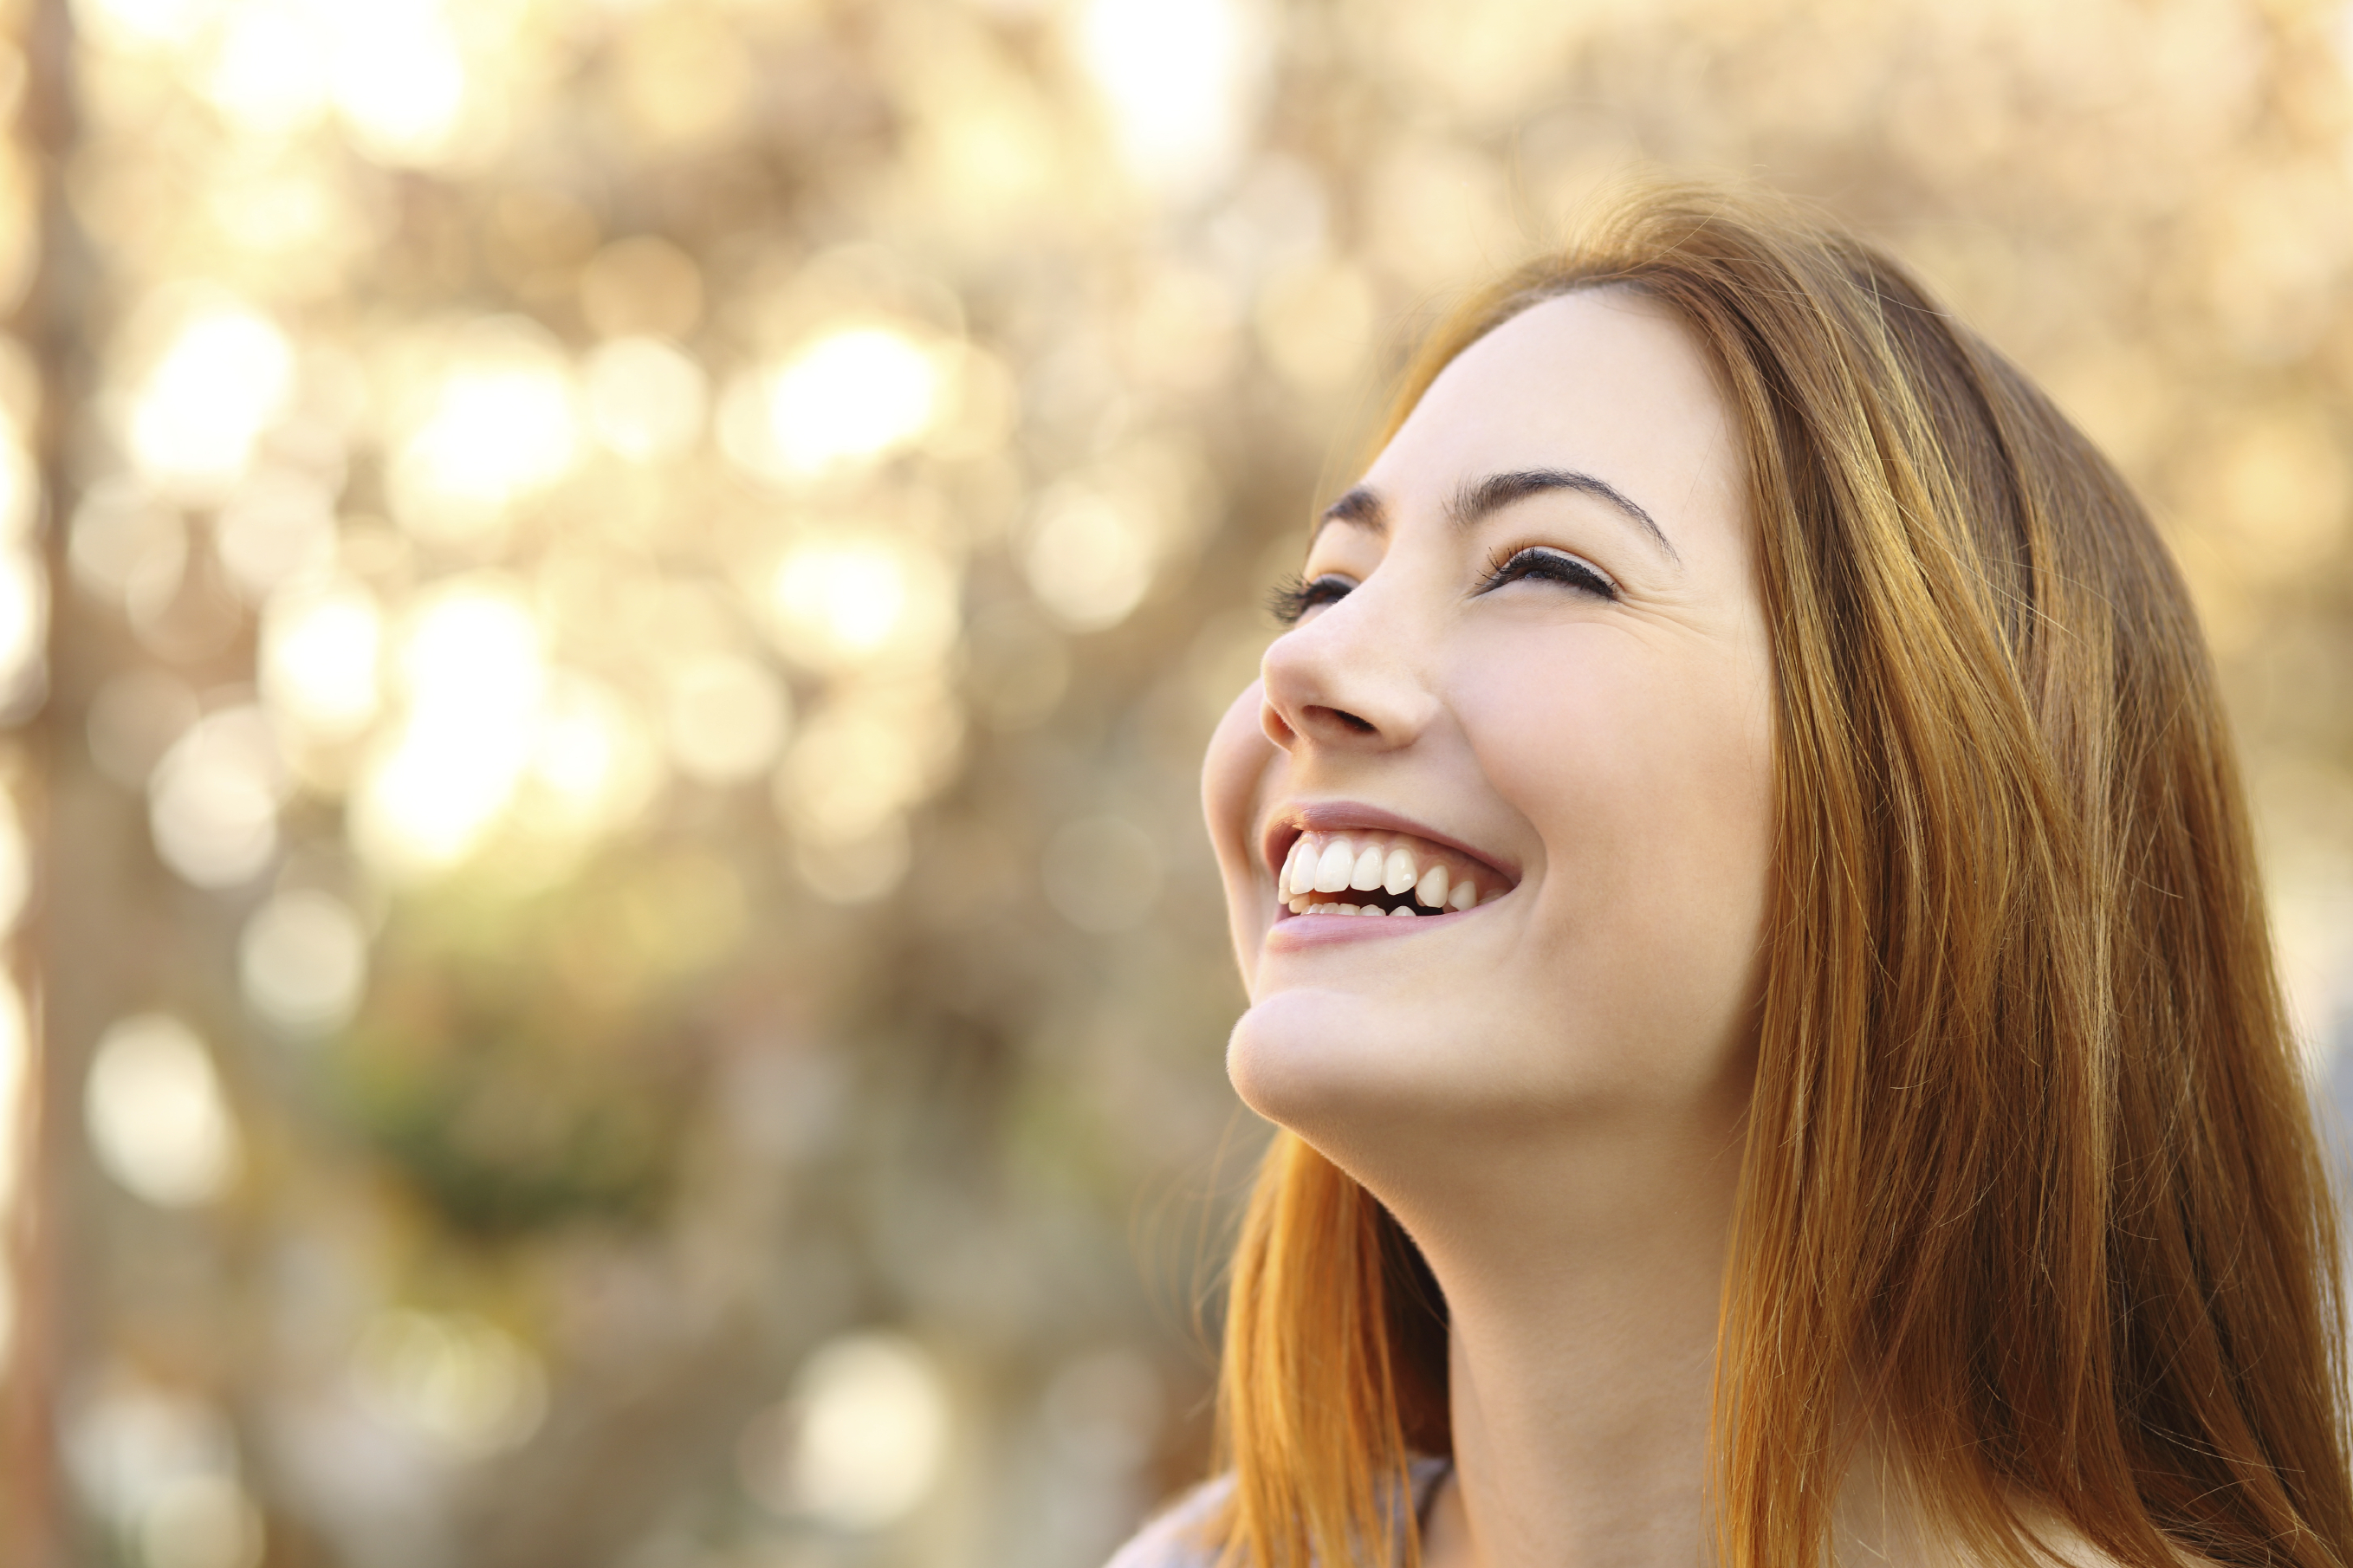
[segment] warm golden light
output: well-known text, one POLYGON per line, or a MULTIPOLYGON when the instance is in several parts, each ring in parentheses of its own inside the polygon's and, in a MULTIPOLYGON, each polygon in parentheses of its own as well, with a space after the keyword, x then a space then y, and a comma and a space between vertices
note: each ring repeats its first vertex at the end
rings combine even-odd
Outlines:
POLYGON ((334 41, 328 7, 298 0, 243 0, 227 10, 202 84, 206 96, 240 129, 262 136, 284 135, 305 128, 323 112, 331 101, 330 83, 334 41))
POLYGON ((397 876, 443 869, 465 858, 482 841, 513 795, 528 763, 546 682, 540 635, 533 617, 512 586, 494 577, 454 580, 433 594, 411 615, 400 636, 394 667, 406 700, 399 721, 375 750, 353 801, 354 843, 372 863, 397 876))
POLYGON ((181 736, 159 762, 149 783, 151 830, 157 853, 180 877, 201 888, 228 888, 249 881, 269 865, 280 848, 277 813, 292 783, 269 715, 257 706, 238 705, 206 716, 181 736))
POLYGON ((554 674, 533 733, 529 776, 533 790, 522 807, 523 826, 566 835, 593 834, 619 826, 638 815, 661 782, 663 759, 634 707, 607 684, 566 670, 554 674))
POLYGON ((535 329, 518 321, 496 321, 480 324, 467 349, 441 378, 425 416, 396 460, 391 479, 394 510, 404 526, 426 538, 462 540, 496 530, 505 507, 561 478, 576 459, 580 435, 571 380, 560 351, 535 329))
MULTIPOLYGON (((775 778, 775 802, 783 819, 803 844, 864 847, 863 858, 852 858, 870 870, 874 886, 863 897, 887 892, 905 868, 902 816, 946 779, 959 757, 964 734, 961 712, 945 693, 927 683, 912 681, 845 689, 810 717, 786 754, 775 778)), ((867 885, 845 872, 839 885, 845 888, 867 885)))
POLYGON ((332 565, 337 549, 334 496, 330 486, 312 475, 283 468, 258 470, 236 489, 215 519, 214 543, 221 561, 237 589, 257 603, 283 583, 324 572, 332 565))
POLYGON ((207 1203, 223 1194, 241 1163, 238 1133, 206 1045, 183 1023, 165 1014, 142 1014, 117 1022, 98 1043, 84 1094, 85 1117, 93 1149, 106 1171, 132 1194, 161 1207, 178 1208, 207 1203))
POLYGON ((227 300, 214 300, 191 310, 136 394, 126 431, 132 456, 142 472, 161 485, 207 493, 237 477, 247 466, 256 439, 280 411, 291 387, 294 366, 292 346, 276 325, 259 312, 227 300))
POLYGON ((237 942, 239 986, 248 1005, 262 1017, 287 1033, 307 1036, 329 1033, 349 1021, 359 1005, 367 975, 367 936, 355 913, 343 900, 316 889, 293 889, 275 895, 248 920, 237 942))
POLYGON ((37 556, 22 546, 0 546, 0 700, 25 684, 28 676, 38 669, 44 660, 48 622, 47 581, 37 556))
POLYGON ((183 45, 190 41, 218 9, 218 0, 91 0, 74 8, 83 24, 111 45, 132 47, 183 45))
POLYGON ((1021 553, 1022 565, 1033 593, 1057 620, 1071 631, 1099 631, 1119 624, 1130 615, 1152 585, 1158 543, 1153 519, 1129 499, 1085 484, 1071 484, 1047 496, 1021 553))
POLYGON ((738 1447, 739 1471, 752 1495, 781 1514, 809 1517, 832 1528, 855 1531, 876 1531, 901 1521, 923 1502, 936 1483, 946 1454, 950 1416, 947 1391, 930 1356, 897 1334, 865 1333, 843 1337, 820 1347, 798 1373, 788 1403, 754 1420, 738 1447))
POLYGON ((946 566, 930 551, 876 539, 816 539, 789 549, 776 567, 769 588, 778 646, 793 660, 817 670, 839 669, 887 659, 921 660, 936 657, 953 638, 957 626, 952 583, 946 566))
POLYGON ((589 425, 599 442, 617 455, 631 461, 646 461, 675 456, 691 448, 702 435, 707 397, 706 381, 699 364, 675 346, 656 339, 631 336, 608 342, 591 353, 583 367, 584 390, 589 425))
MULTIPOLYGON (((2270 865, 2271 919, 2316 1090, 2353 1105, 2353 774, 2347 707, 2353 432, 2353 74, 2341 3, 2030 5, 1210 0, 27 0, 1 7, 0 496, 0 1220, 16 1161, 66 1162, 16 1194, 16 1221, 61 1237, 0 1271, 0 1352, 41 1358, 69 1533, 126 1568, 623 1560, 667 1568, 987 1552, 1038 1568, 1102 1564, 1160 1487, 1204 1463, 1200 1369, 1140 1302, 1118 1213, 1227 1132, 1225 935, 1193 800, 1200 749, 1278 634, 1261 606, 1373 426, 1385 378, 1460 291, 1558 243, 1590 197, 1634 169, 1756 171, 1861 223, 2056 396, 2153 505, 2215 645, 2270 865), (753 1388, 807 1364, 725 1461, 753 1388)), ((0 1561, 43 1559, 12 1506, 0 1497, 0 1561)))
POLYGON ((470 86, 466 60, 438 0, 344 0, 331 6, 335 25, 332 46, 332 98, 355 145, 364 154, 391 165, 430 165, 452 151, 466 110, 470 86))
POLYGON ((934 355, 905 334, 887 327, 843 329, 818 338, 773 373, 745 380, 733 389, 723 435, 731 455, 755 471, 786 481, 811 479, 841 466, 864 464, 906 447, 921 437, 942 410, 942 370, 934 355))
POLYGON ((1088 0, 1079 13, 1076 40, 1078 57, 1099 86, 1111 111, 1123 152, 1140 176, 1154 184, 1189 189, 1221 170, 1239 148, 1250 40, 1239 0, 1088 0))
POLYGON ((670 677, 665 733, 675 765, 688 776, 713 784, 732 784, 758 776, 771 766, 789 730, 791 716, 789 695, 767 671, 748 659, 728 655, 710 655, 683 663, 670 677))
POLYGON ((327 579, 281 592, 268 605, 260 627, 259 672, 262 691, 271 709, 304 733, 323 740, 340 740, 357 733, 370 723, 378 710, 382 617, 374 595, 360 583, 327 579))

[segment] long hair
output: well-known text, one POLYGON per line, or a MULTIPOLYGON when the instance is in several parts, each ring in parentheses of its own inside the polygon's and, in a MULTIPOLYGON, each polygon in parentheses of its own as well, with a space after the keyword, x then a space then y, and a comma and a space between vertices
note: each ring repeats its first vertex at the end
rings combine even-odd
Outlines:
MULTIPOLYGON (((1670 305, 1706 347, 1744 435, 1775 669, 1778 809, 1757 1071, 1717 1338, 1713 1486, 1719 1560, 1730 1568, 1787 1568, 1831 1559, 1831 1508, 1862 1439, 1881 1443, 1929 1530, 1988 1563, 2045 1562, 2038 1525, 2054 1520, 2124 1564, 2353 1563, 2335 1211, 2276 979, 2245 807, 2208 655, 2182 581, 2144 510, 2112 468, 2039 391, 1882 253, 1792 206, 1749 194, 1654 185, 1620 199, 1572 247, 1479 293, 1434 333, 1403 379, 1390 431, 1455 354, 1531 304, 1574 289, 1622 285, 1670 305)), ((1221 1452, 1236 1480, 1221 1527, 1227 1563, 1262 1568, 1420 1560, 1413 1521, 1398 1508, 1410 1453, 1446 1451, 1443 1308, 1415 1250, 1377 1200, 1293 1134, 1280 1133, 1261 1173, 1233 1260, 1219 1404, 1221 1452)))

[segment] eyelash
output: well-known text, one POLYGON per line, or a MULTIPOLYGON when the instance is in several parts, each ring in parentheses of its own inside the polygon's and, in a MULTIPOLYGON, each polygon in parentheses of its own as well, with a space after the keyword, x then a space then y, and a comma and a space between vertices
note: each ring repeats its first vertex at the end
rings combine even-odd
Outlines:
MULTIPOLYGON (((1533 579, 1550 581, 1615 602, 1620 594, 1616 584, 1587 563, 1550 547, 1531 546, 1500 551, 1489 560, 1486 576, 1475 593, 1484 595, 1515 581, 1533 579)), ((1325 574, 1311 580, 1294 576, 1278 584, 1269 595, 1269 607, 1275 619, 1284 626, 1295 626, 1309 611, 1339 601, 1356 585, 1338 574, 1325 574)))
POLYGON ((1288 626, 1296 625, 1309 611, 1336 602, 1352 590, 1354 584, 1337 574, 1326 574, 1311 580, 1304 580, 1295 575, 1281 583, 1270 593, 1268 604, 1271 612, 1279 624, 1288 626))
POLYGON ((1500 551, 1489 560, 1487 577, 1476 592, 1484 595, 1515 581, 1532 578, 1555 582, 1614 602, 1619 596, 1617 584, 1588 563, 1558 550, 1543 546, 1530 546, 1500 551))

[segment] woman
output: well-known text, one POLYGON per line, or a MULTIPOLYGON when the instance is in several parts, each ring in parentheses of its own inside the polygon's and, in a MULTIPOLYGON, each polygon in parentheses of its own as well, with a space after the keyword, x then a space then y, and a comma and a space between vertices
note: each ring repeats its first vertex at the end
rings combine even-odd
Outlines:
POLYGON ((2274 978, 2242 797, 2202 641, 2177 569, 2120 479, 2039 392, 1874 250, 1780 205, 1684 188, 1628 199, 1584 241, 1472 300, 1421 356, 1376 459, 1319 521, 1282 636, 1210 743, 1204 794, 1250 1002, 1229 1048, 1241 1097, 1279 1125, 1234 1259, 1220 1408, 1227 1473, 1131 1543, 1119 1566, 1377 1564, 2299 1563, 2353 1562, 2333 1213, 2274 978))

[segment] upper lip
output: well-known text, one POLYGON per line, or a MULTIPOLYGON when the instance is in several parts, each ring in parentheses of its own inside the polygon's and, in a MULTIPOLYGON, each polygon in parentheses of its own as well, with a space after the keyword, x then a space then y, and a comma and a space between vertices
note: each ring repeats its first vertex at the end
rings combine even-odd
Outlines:
POLYGON ((1262 837, 1261 856, 1270 871, 1278 878, 1293 843, 1307 831, 1336 832, 1356 829, 1408 834, 1425 840, 1490 868, 1515 887, 1520 878, 1516 868, 1501 863, 1493 856, 1427 824, 1399 813, 1364 803, 1349 801, 1295 802, 1271 812, 1262 837))

